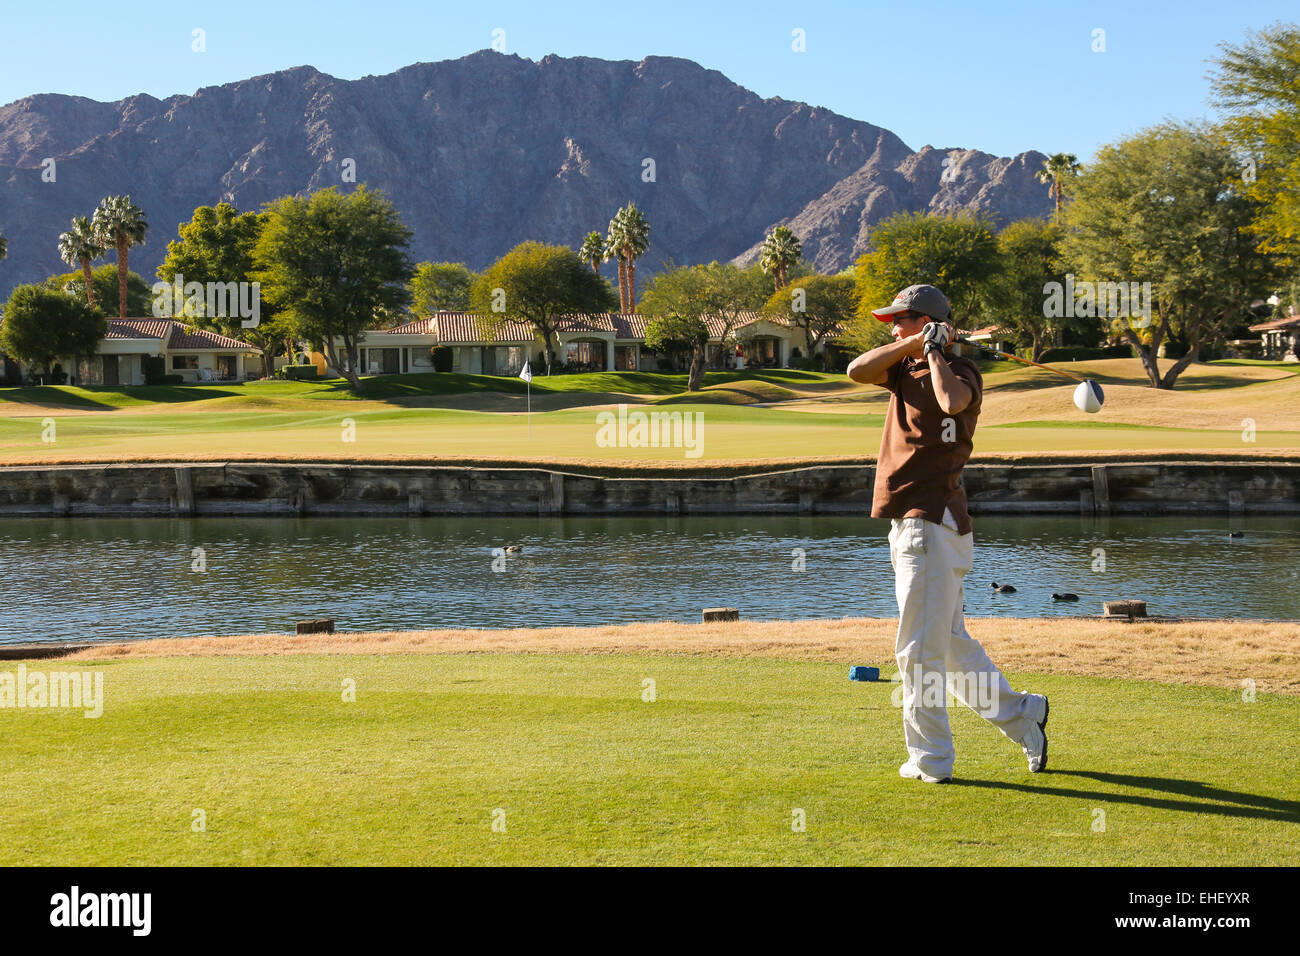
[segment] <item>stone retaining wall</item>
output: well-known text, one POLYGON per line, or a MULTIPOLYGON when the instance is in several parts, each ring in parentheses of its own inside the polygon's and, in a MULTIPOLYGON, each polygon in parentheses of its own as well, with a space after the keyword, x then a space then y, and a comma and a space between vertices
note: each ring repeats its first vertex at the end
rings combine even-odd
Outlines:
MULTIPOLYGON (((874 469, 869 465, 828 465, 774 470, 733 477, 599 477, 533 467, 485 467, 369 464, 240 462, 155 464, 18 466, 0 468, 0 515, 224 515, 251 514, 312 515, 409 514, 866 513, 870 508, 874 469)), ((972 513, 1093 513, 1130 514, 1226 513, 1300 514, 1300 461, 1206 461, 967 465, 964 478, 972 513)))

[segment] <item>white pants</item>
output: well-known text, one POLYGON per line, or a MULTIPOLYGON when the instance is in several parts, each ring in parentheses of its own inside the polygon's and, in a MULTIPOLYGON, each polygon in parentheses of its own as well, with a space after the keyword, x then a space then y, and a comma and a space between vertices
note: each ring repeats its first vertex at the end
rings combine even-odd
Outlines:
POLYGON ((946 689, 1019 744, 1032 723, 1030 695, 1013 690, 978 642, 965 629, 962 580, 972 564, 973 534, 959 535, 948 511, 943 526, 920 518, 893 519, 889 539, 900 616, 896 644, 896 655, 902 681, 902 704, 905 740, 911 761, 926 775, 940 778, 952 776, 954 751, 946 706, 946 689))

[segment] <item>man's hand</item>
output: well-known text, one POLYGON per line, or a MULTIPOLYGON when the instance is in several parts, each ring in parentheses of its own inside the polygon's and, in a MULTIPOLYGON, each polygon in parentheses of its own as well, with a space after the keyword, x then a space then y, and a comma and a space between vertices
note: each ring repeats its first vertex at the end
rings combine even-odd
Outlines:
POLYGON ((945 322, 931 322, 926 324, 922 331, 923 343, 923 353, 928 355, 929 351, 937 350, 941 352, 955 336, 952 326, 945 322))

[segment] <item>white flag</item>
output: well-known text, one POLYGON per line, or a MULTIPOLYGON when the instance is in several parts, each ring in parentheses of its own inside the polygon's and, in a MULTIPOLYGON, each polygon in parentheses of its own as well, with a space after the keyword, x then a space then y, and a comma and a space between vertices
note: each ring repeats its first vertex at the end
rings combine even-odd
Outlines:
POLYGON ((530 368, 528 360, 526 362, 518 376, 526 382, 530 383, 533 377, 530 368))

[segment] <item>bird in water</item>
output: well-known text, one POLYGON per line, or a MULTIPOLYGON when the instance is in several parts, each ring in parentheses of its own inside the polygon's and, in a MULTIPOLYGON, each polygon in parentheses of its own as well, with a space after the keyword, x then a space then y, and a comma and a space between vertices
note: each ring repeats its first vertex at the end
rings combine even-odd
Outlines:
POLYGON ((1244 532, 1240 531, 1233 531, 1229 533, 1229 538, 1239 538, 1244 536, 1244 532))
POLYGON ((512 545, 504 548, 504 553, 510 554, 522 552, 522 546, 516 545, 512 545))
POLYGON ((1054 601, 1077 601, 1079 597, 1075 594, 1066 592, 1064 593, 1053 593, 1051 596, 1054 601))
POLYGON ((992 582, 991 586, 997 593, 1015 593, 1017 589, 1009 584, 998 585, 997 582, 992 582))

